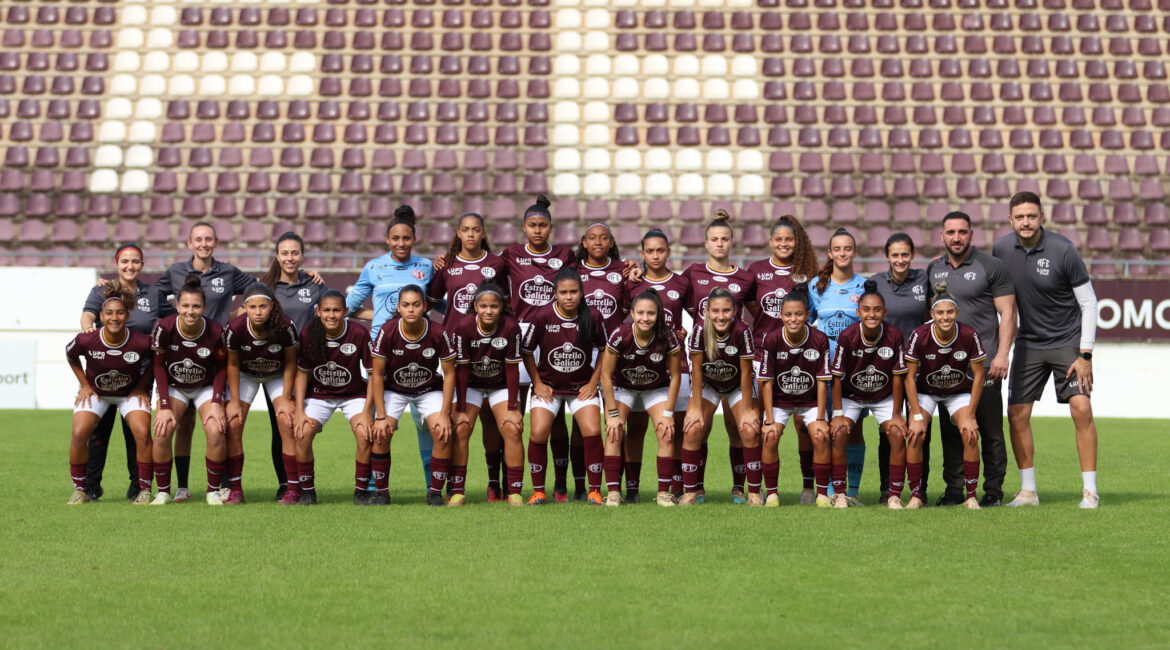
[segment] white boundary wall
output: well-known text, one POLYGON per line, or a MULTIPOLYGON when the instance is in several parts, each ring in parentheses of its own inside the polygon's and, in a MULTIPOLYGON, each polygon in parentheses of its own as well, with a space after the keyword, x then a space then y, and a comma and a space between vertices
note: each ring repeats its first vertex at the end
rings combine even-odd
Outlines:
MULTIPOLYGON (((35 407, 45 409, 71 409, 77 384, 65 360, 64 347, 79 330, 81 307, 99 275, 94 268, 0 267, 0 286, 4 287, 6 309, 0 310, 0 343, 33 343, 36 347, 35 378, 35 407)), ((1093 397, 1094 412, 1101 417, 1128 417, 1165 418, 1170 416, 1170 408, 1164 400, 1166 383, 1170 376, 1166 369, 1170 358, 1170 344, 1098 343, 1094 357, 1095 387, 1093 397)), ((1067 416, 1068 408, 1056 402, 1054 390, 1050 381, 1045 397, 1035 408, 1035 415, 1067 416)))

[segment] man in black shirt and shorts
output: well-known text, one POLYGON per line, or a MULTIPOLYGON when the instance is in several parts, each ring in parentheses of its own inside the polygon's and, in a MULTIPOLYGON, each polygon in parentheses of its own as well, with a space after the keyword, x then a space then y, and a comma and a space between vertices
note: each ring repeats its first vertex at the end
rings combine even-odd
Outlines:
POLYGON ((1076 441, 1083 477, 1083 497, 1080 508, 1096 508, 1099 500, 1096 485, 1097 435, 1089 397, 1092 389, 1092 349, 1095 337, 1097 302, 1085 264, 1072 243, 1063 236, 1044 230, 1040 198, 1033 192, 1019 192, 1010 200, 1010 216, 1013 233, 1000 238, 994 245, 994 256, 1004 261, 1015 284, 1020 324, 1009 380, 1008 415, 1013 450, 1021 476, 1021 490, 1008 506, 1038 505, 1033 459, 1034 447, 1030 421, 1033 403, 1041 397, 1050 373, 1054 380, 1058 401, 1069 405, 1076 432, 1076 441))

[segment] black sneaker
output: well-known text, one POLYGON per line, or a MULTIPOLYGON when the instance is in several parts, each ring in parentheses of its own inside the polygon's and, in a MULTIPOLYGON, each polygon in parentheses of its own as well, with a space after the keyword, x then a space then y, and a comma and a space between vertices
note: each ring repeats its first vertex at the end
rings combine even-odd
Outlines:
POLYGON ((389 493, 376 493, 373 497, 368 500, 368 505, 375 506, 389 505, 391 501, 389 493))
POLYGON ((626 503, 634 504, 640 502, 639 491, 627 491, 625 499, 626 503))
POLYGON ((354 505, 363 506, 371 505, 372 493, 363 490, 354 492, 354 505))
POLYGON ((573 495, 571 500, 574 502, 583 502, 587 501, 588 495, 586 491, 575 491, 573 495))
POLYGON ((126 492, 126 499, 129 501, 134 501, 138 496, 141 490, 136 480, 134 483, 131 483, 126 492))
POLYGON ((274 501, 278 502, 282 500, 284 496, 288 489, 288 484, 283 483, 278 486, 274 500, 274 501))
POLYGON ((94 488, 87 488, 86 493, 89 497, 91 501, 98 501, 104 494, 104 489, 99 485, 94 488))
POLYGON ((955 506, 965 504, 965 499, 960 497, 956 497, 947 493, 946 493, 934 504, 937 506, 955 506))
POLYGON ((303 506, 316 505, 317 503, 317 496, 315 490, 302 490, 297 502, 297 505, 303 506))
POLYGON ((428 492, 426 502, 428 506, 445 506, 446 502, 441 493, 432 492, 428 492))
POLYGON ((992 496, 994 495, 985 494, 978 504, 982 507, 980 508, 998 507, 1003 505, 1001 497, 992 496))

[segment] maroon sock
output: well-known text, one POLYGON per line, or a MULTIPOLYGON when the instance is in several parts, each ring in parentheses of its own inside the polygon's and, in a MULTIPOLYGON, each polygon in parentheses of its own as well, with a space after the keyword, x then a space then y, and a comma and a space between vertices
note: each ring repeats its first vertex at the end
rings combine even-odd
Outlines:
MULTIPOLYGON (((604 442, 601 436, 583 437, 584 455, 589 492, 600 491, 602 479, 602 473, 604 457, 604 442)), ((619 473, 621 469, 620 458, 618 455, 619 463, 617 467, 619 473)), ((618 479, 618 484, 620 487, 620 475, 616 475, 618 479)))
POLYGON ((485 451, 485 460, 487 465, 489 485, 499 486, 500 481, 501 471, 501 467, 503 459, 503 454, 499 451, 485 451))
POLYGON ((139 490, 149 493, 151 489, 153 474, 153 464, 149 462, 137 462, 138 472, 139 490))
MULTIPOLYGON (((705 477, 706 464, 708 456, 708 447, 706 443, 703 443, 700 449, 700 456, 698 460, 697 481, 697 489, 703 489, 704 485, 705 477)), ((684 480, 684 489, 687 482, 684 480)))
POLYGON ((465 494, 465 481, 467 470, 467 465, 452 465, 449 480, 449 490, 451 494, 465 494))
POLYGON ((389 474, 392 462, 390 452, 383 454, 371 454, 371 461, 370 466, 376 489, 378 494, 388 494, 388 488, 389 474))
POLYGON ((813 459, 813 451, 798 451, 803 482, 803 489, 813 489, 815 484, 814 466, 813 459))
POLYGON ((359 491, 363 492, 368 490, 372 469, 370 464, 355 460, 355 491, 359 491))
POLYGON ((846 495, 847 487, 847 464, 832 464, 832 486, 835 494, 846 495))
POLYGON ((219 490, 222 482, 222 476, 225 470, 225 463, 222 461, 215 461, 205 457, 207 480, 207 491, 210 492, 219 490))
POLYGON ((620 455, 604 455, 604 469, 607 492, 620 492, 621 486, 622 460, 620 455))
POLYGON ((980 467, 980 462, 977 460, 972 462, 964 461, 964 470, 966 493, 966 498, 970 499, 976 497, 980 467))
POLYGON ((523 483, 523 466, 506 466, 507 494, 521 494, 523 483))
POLYGON ((895 464, 892 461, 889 465, 889 477, 888 490, 890 496, 896 496, 900 498, 903 491, 904 483, 906 472, 906 466, 895 464))
POLYGON ((242 471, 244 463, 244 454, 229 457, 227 464, 229 484, 229 488, 233 491, 242 491, 242 471))
POLYGON ((546 471, 546 467, 548 460, 548 449, 547 444, 540 444, 529 441, 527 456, 529 460, 529 469, 533 486, 535 492, 545 492, 546 471))
POLYGON ((773 494, 777 493, 780 464, 778 461, 773 463, 762 463, 762 474, 767 494, 773 494))
POLYGON ((165 462, 153 462, 153 471, 155 479, 155 483, 159 492, 170 492, 172 459, 165 462))
POLYGON ((554 487, 563 490, 567 490, 567 478, 569 458, 569 442, 568 438, 559 438, 553 437, 548 443, 550 448, 554 466, 554 487))
POLYGON ((921 499, 922 469, 922 463, 916 463, 912 462, 907 464, 908 478, 912 497, 917 497, 921 499))
POLYGON ((625 486, 627 493, 632 494, 638 493, 640 488, 640 474, 642 467, 642 462, 627 462, 624 464, 625 478, 625 486))
POLYGON ((672 476, 674 465, 674 459, 667 457, 668 458, 656 457, 657 481, 657 492, 667 492, 671 490, 672 476))
POLYGON ((287 480, 288 490, 299 495, 300 491, 298 476, 298 468, 295 455, 287 454, 282 454, 281 456, 287 480))
MULTIPOLYGON (((587 460, 588 450, 587 452, 588 443, 584 443, 580 446, 574 445, 569 448, 569 454, 572 465, 575 487, 575 491, 580 492, 584 490, 586 486, 586 479, 592 464, 587 460)), ((600 488, 600 471, 598 471, 597 488, 593 488, 594 482, 590 478, 589 485, 591 490, 600 488)))
POLYGON ((70 471, 72 480, 75 490, 81 491, 85 491, 86 487, 86 474, 87 464, 83 463, 70 463, 70 471))
MULTIPOLYGON (((747 473, 745 459, 745 450, 741 447, 729 447, 729 455, 733 478, 733 488, 743 489, 747 473)), ((758 481, 757 483, 757 491, 758 489, 758 481)))
POLYGON ((745 446, 742 450, 747 488, 748 493, 759 493, 762 481, 761 476, 761 446, 747 447, 745 446))
POLYGON ((681 461, 682 469, 684 490, 689 493, 696 493, 699 488, 699 474, 701 455, 701 450, 689 450, 684 448, 682 451, 682 457, 681 461))
POLYGON ((818 495, 823 495, 827 496, 829 483, 832 470, 832 465, 825 463, 813 463, 813 471, 815 479, 815 488, 818 495))
POLYGON ((310 460, 305 462, 298 461, 298 470, 299 488, 301 493, 310 492, 315 492, 315 479, 314 460, 310 460))
POLYGON ((444 486, 447 481, 450 462, 449 459, 432 457, 431 462, 431 476, 429 493, 433 494, 437 494, 442 492, 444 486))

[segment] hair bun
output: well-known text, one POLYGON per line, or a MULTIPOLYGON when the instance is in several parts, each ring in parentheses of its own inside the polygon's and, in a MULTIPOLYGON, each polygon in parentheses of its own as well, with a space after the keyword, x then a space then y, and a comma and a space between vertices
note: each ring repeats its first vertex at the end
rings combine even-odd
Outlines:
POLYGON ((933 284, 933 289, 935 293, 940 295, 943 294, 948 293, 948 281, 941 281, 933 284))
POLYGON ((864 283, 863 288, 864 293, 878 293, 878 287, 877 282, 871 279, 867 279, 864 283))
POLYGON ((202 283, 201 276, 197 273, 189 273, 184 280, 183 288, 202 289, 202 283))
POLYGON ((543 194, 537 196, 535 201, 535 205, 546 209, 551 206, 551 203, 547 196, 543 194))
POLYGON ((843 227, 839 227, 833 234, 834 237, 840 235, 847 235, 852 237, 851 233, 847 229, 843 227))
POLYGON ((715 222, 729 222, 732 218, 730 213, 726 209, 720 208, 714 212, 712 219, 715 222))
POLYGON ((413 207, 407 204, 404 204, 395 209, 394 214, 394 218, 397 220, 404 221, 413 224, 416 222, 416 215, 413 207))

